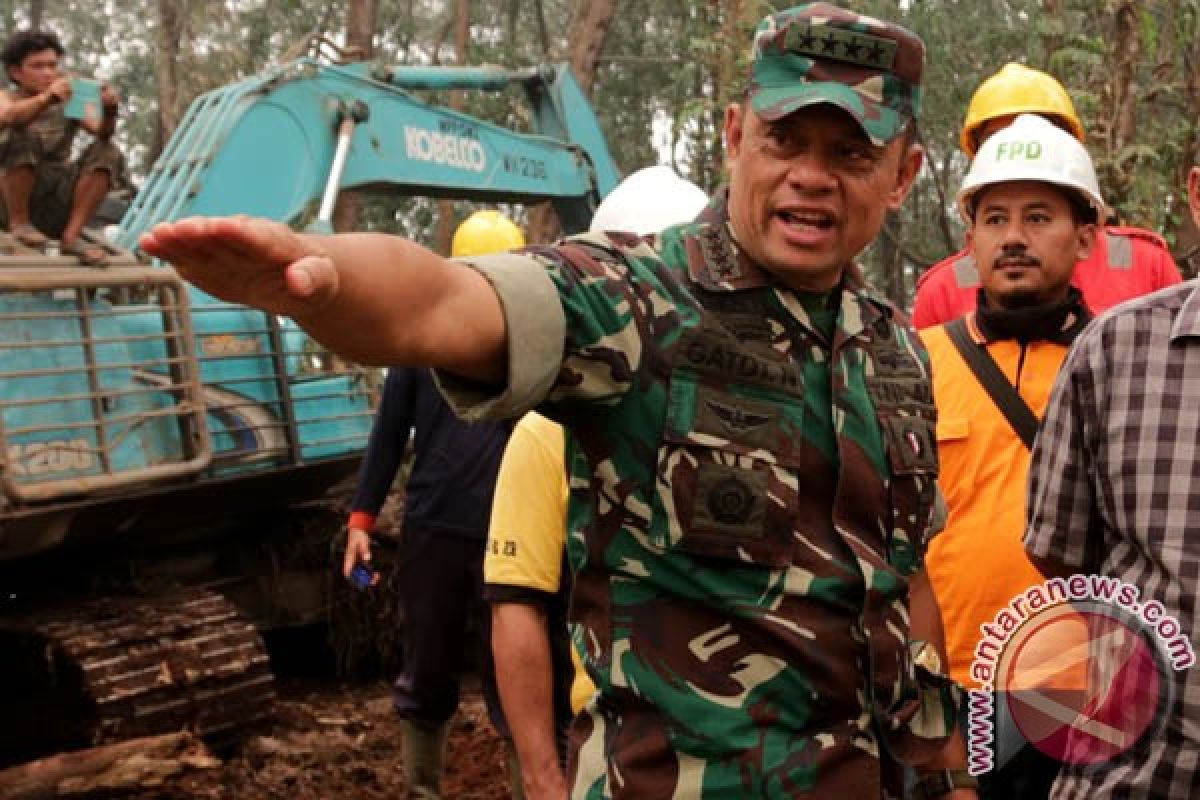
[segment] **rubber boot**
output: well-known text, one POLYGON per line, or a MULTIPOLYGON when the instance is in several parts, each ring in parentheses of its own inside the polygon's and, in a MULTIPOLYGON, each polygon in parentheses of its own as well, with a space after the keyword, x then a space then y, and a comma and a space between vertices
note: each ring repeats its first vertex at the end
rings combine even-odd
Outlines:
POLYGON ((440 779, 448 728, 447 723, 431 724, 406 720, 401 723, 403 737, 402 752, 409 789, 409 797, 418 800, 440 800, 440 779))

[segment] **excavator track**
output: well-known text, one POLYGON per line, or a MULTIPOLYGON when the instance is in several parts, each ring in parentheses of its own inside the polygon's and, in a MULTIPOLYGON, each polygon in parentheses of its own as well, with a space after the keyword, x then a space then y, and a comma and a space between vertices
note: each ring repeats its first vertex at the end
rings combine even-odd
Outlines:
POLYGON ((40 680, 56 697, 53 702, 39 703, 43 716, 38 727, 56 727, 56 721, 44 717, 47 708, 64 710, 60 729, 72 728, 75 736, 95 746, 141 736, 186 729, 210 739, 227 740, 246 727, 269 716, 276 693, 265 647, 254 627, 222 595, 206 590, 189 591, 151 600, 102 599, 32 622, 27 620, 15 632, 7 620, 0 620, 0 631, 20 638, 50 676, 40 680))

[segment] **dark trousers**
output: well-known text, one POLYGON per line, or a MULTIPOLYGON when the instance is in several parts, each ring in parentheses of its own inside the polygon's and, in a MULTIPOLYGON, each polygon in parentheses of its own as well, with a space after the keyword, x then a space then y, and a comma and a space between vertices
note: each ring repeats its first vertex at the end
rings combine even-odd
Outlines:
POLYGON ((1044 754, 1031 744, 1027 744, 1013 758, 997 769, 979 776, 979 800, 1046 800, 1062 764, 1058 761, 1044 754))
MULTIPOLYGON (((1030 743, 1025 743, 1017 753, 1003 764, 978 777, 979 783, 978 795, 981 800, 1047 800, 1056 777, 1062 766, 1061 762, 1043 753, 1030 743)), ((969 730, 966 710, 960 715, 961 731, 969 730)), ((1001 713, 1001 704, 1005 702, 1003 695, 997 695, 995 701, 996 714, 1001 713)), ((999 719, 993 718, 996 730, 1000 730, 999 719)))
POLYGON ((490 611, 482 597, 482 569, 485 542, 430 529, 406 528, 401 536, 397 572, 401 627, 402 669, 394 684, 393 703, 401 718, 431 725, 443 723, 451 717, 458 706, 460 677, 463 672, 470 618, 477 619, 478 637, 474 643, 480 667, 485 702, 492 724, 503 737, 508 735, 499 704, 490 645, 490 611))

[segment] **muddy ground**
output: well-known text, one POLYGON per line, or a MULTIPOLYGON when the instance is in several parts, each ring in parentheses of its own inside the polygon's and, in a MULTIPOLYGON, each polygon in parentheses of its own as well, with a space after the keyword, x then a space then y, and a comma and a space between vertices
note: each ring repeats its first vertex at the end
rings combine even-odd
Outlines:
MULTIPOLYGON (((389 684, 382 681, 353 685, 318 679, 281 680, 276 719, 231 750, 216 753, 221 765, 190 770, 159 787, 147 787, 128 796, 141 800, 225 800, 300 800, 340 798, 401 800, 406 794, 399 723, 391 705, 389 684)), ((468 690, 452 723, 442 789, 446 800, 498 800, 509 797, 504 746, 489 725, 481 696, 477 690, 468 690)))
MULTIPOLYGON (((293 633, 277 633, 266 637, 279 692, 274 719, 235 746, 214 751, 221 764, 210 769, 191 770, 160 787, 149 787, 126 797, 144 800, 329 800, 340 798, 403 800, 407 795, 399 719, 392 708, 390 679, 400 668, 399 645, 395 638, 395 585, 362 594, 348 589, 342 581, 334 579, 334 624, 331 629, 316 627, 293 633), (374 676, 352 680, 333 676, 349 674, 374 676)), ((488 721, 477 674, 469 672, 463 676, 463 696, 450 728, 442 787, 444 800, 500 800, 509 798, 505 746, 488 721)), ((389 553, 377 553, 385 576, 394 577, 389 553)))
MULTIPOLYGON (((339 798, 403 800, 407 795, 399 721, 392 707, 390 678, 400 667, 400 649, 398 644, 392 545, 376 548, 376 563, 385 577, 384 583, 368 592, 354 592, 340 577, 341 551, 330 554, 331 624, 266 636, 278 693, 274 717, 235 743, 207 749, 193 739, 199 757, 171 759, 167 771, 130 769, 138 778, 114 791, 91 788, 56 792, 53 796, 91 799, 116 797, 145 800, 330 800, 339 798), (142 774, 170 774, 186 763, 180 775, 142 780, 142 774), (350 680, 345 675, 374 676, 350 680)), ((489 724, 476 675, 464 675, 463 698, 451 725, 441 792, 446 800, 498 800, 510 798, 504 745, 489 724)), ((402 506, 393 498, 383 514, 385 532, 396 529, 402 506)), ((12 787, 0 785, 0 798, 7 798, 12 787)))

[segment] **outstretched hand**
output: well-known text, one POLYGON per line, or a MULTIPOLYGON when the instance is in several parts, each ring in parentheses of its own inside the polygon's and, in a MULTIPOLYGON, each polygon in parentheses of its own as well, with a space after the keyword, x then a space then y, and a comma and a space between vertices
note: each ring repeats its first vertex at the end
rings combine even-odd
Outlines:
POLYGON ((369 233, 348 233, 328 236, 298 233, 280 222, 240 216, 220 218, 193 218, 157 225, 139 240, 142 251, 172 263, 182 277, 216 298, 291 317, 319 343, 351 360, 366 364, 407 364, 436 366, 477 381, 499 383, 506 371, 506 325, 499 296, 485 278, 469 266, 443 258, 401 237, 369 233))
POLYGON ((222 218, 191 218, 158 225, 140 238, 139 246, 144 252, 171 263, 186 280, 218 298, 293 317, 301 317, 316 312, 337 294, 339 282, 336 266, 315 239, 297 233, 284 224, 264 219, 239 216, 222 218))

